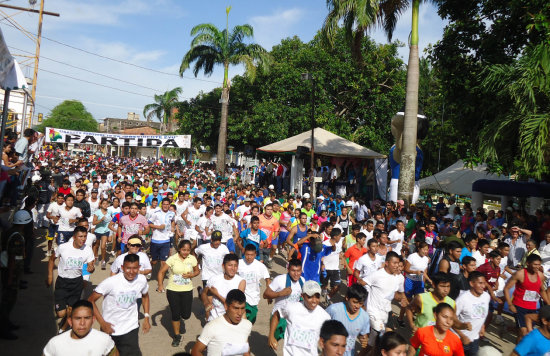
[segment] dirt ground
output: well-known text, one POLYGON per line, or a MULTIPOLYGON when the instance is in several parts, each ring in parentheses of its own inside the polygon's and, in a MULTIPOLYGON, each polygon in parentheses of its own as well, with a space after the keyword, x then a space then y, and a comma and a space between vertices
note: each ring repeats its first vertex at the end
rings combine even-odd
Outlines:
MULTIPOLYGON (((23 279, 28 280, 28 289, 20 290, 16 307, 12 315, 12 321, 22 327, 16 333, 20 338, 15 341, 0 340, 0 354, 4 356, 37 355, 42 355, 42 350, 48 341, 56 332, 56 324, 53 308, 53 287, 49 288, 45 287, 45 280, 47 273, 47 258, 45 254, 46 244, 44 237, 39 237, 36 242, 36 248, 32 266, 33 274, 29 275, 24 275, 23 279)), ((143 355, 172 355, 178 352, 190 352, 192 347, 204 324, 204 312, 202 306, 196 297, 193 301, 193 312, 191 318, 182 325, 183 340, 179 347, 175 348, 171 346, 171 319, 166 296, 155 291, 157 284, 156 280, 149 281, 151 305, 150 310, 152 328, 148 334, 140 334, 140 345, 143 355)), ((254 355, 282 355, 282 341, 279 342, 278 353, 273 352, 267 345, 271 307, 262 299, 259 306, 258 316, 249 339, 251 351, 254 355)), ((506 324, 499 326, 491 325, 481 345, 491 345, 500 351, 497 355, 502 354, 507 356, 513 351, 516 335, 506 329, 514 324, 510 317, 506 317, 506 324)), ((104 272, 98 267, 91 277, 91 281, 94 287, 104 279, 108 277, 110 262, 104 272)), ((272 277, 285 272, 283 258, 276 257, 272 273, 272 277)), ((398 328, 405 338, 411 337, 409 328, 398 328)), ((201 284, 199 276, 193 280, 195 287, 201 284)), ((398 307, 394 305, 394 312, 398 312, 398 307)), ((97 322, 93 327, 98 328, 97 322)), ((340 301, 336 296, 335 301, 340 301)))

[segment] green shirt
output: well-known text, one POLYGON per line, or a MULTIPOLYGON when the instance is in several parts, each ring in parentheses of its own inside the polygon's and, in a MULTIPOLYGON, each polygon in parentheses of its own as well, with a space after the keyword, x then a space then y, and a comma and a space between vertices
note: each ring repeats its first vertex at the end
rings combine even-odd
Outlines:
MULTIPOLYGON (((433 308, 439 304, 435 299, 431 292, 426 292, 419 295, 421 302, 421 311, 417 314, 415 322, 415 326, 422 327, 431 325, 435 325, 435 319, 433 313, 433 308)), ((446 295, 444 302, 450 305, 456 310, 455 302, 453 299, 446 295)))

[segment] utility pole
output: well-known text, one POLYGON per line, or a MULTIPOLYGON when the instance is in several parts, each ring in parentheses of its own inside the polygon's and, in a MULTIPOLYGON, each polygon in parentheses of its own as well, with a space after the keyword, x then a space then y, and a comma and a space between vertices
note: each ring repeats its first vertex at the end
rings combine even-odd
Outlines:
MULTIPOLYGON (((58 17, 61 15, 58 13, 44 11, 44 4, 45 0, 41 0, 40 10, 36 10, 31 8, 27 8, 5 4, 0 4, 0 8, 6 8, 14 10, 18 10, 26 12, 37 13, 39 14, 39 18, 38 29, 36 40, 36 50, 34 60, 35 60, 34 67, 32 86, 31 97, 32 105, 29 116, 28 122, 26 126, 30 128, 32 125, 32 116, 34 115, 34 111, 36 99, 36 92, 38 71, 40 51, 43 19, 43 15, 46 15, 58 17)), ((21 25, 17 24, 14 19, 9 20, 22 32, 26 32, 21 25)), ((26 123, 26 117, 23 117, 23 122, 26 123)), ((33 6, 35 2, 29 1, 29 2, 33 6)))
MULTIPOLYGON (((41 38, 43 18, 44 4, 45 0, 41 0, 39 15, 39 22, 37 35, 36 46, 35 60, 34 67, 31 97, 35 103, 37 82, 38 70, 40 52, 41 38)), ((30 113, 29 117, 28 128, 32 127, 32 118, 34 114, 34 106, 33 106, 30 113)))

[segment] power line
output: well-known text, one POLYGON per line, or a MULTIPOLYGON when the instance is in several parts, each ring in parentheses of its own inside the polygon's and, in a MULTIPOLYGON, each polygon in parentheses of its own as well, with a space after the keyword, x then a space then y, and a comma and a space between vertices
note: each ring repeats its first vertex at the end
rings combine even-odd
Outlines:
MULTIPOLYGON (((204 79, 193 77, 185 76, 181 76, 178 74, 157 70, 121 60, 113 58, 99 54, 83 49, 61 42, 47 37, 42 35, 41 38, 61 45, 91 55, 123 64, 135 67, 141 69, 161 74, 178 77, 186 79, 208 82, 218 84, 223 84, 220 82, 204 79)), ((15 26, 4 22, 4 25, 20 30, 15 26)), ((26 31, 35 36, 38 36, 32 32, 26 31)), ((4 17, 0 21, 7 19, 8 18, 4 17)))
MULTIPOLYGON (((61 64, 90 73, 97 75, 114 80, 129 84, 146 89, 158 92, 163 92, 163 91, 145 86, 135 83, 131 82, 121 79, 113 77, 87 69, 81 67, 75 66, 71 64, 63 62, 41 55, 41 59, 42 58, 61 64)), ((17 48, 12 46, 8 46, 9 48, 26 53, 33 55, 33 53, 28 51, 17 48)))
MULTIPOLYGON (((107 88, 114 90, 131 94, 145 97, 149 98, 152 96, 148 95, 134 92, 114 87, 90 81, 84 79, 78 78, 63 74, 48 70, 41 68, 39 68, 39 70, 45 72, 53 74, 71 79, 78 81, 87 83, 107 88)), ((23 66, 30 67, 29 65, 25 65, 23 66)))

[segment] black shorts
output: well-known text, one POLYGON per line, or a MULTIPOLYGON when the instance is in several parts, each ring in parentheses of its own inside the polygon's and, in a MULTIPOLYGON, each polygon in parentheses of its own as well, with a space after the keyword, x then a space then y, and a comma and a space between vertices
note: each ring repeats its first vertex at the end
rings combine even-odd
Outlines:
POLYGON ((339 285, 341 283, 340 272, 339 270, 326 270, 326 276, 327 277, 323 278, 322 285, 326 287, 327 286, 328 286, 330 281, 331 287, 335 287, 339 285))
POLYGON ((121 335, 111 335, 111 336, 120 355, 121 356, 140 356, 142 355, 141 351, 139 347, 139 341, 138 337, 139 327, 125 334, 121 335))
POLYGON ((515 318, 516 324, 518 328, 525 328, 526 326, 526 321, 525 319, 526 315, 531 314, 538 314, 538 310, 536 309, 528 309, 517 306, 515 306, 517 311, 516 315, 515 313, 515 318))
POLYGON ((64 310, 70 307, 80 299, 83 288, 83 280, 82 276, 75 278, 65 278, 58 276, 55 283, 54 297, 55 307, 56 312, 64 310))

